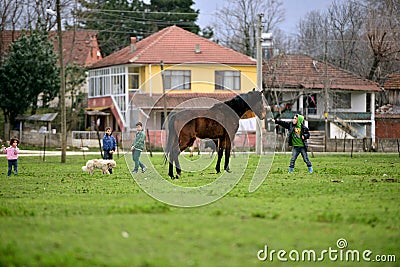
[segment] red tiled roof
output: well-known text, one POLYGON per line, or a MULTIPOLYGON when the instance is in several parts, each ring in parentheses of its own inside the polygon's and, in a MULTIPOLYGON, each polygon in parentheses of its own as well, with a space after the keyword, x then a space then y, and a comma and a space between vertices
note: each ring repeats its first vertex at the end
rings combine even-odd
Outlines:
MULTIPOLYGON (((233 98, 237 95, 234 93, 187 93, 183 94, 175 93, 166 93, 166 105, 169 109, 179 107, 179 109, 192 108, 209 108, 218 101, 218 102, 222 102, 233 98)), ((143 109, 163 109, 164 105, 163 99, 161 94, 157 94, 151 96, 148 94, 137 93, 130 95, 134 105, 143 109)))
POLYGON ((166 64, 197 63, 213 63, 243 65, 256 65, 256 60, 250 57, 223 46, 176 26, 171 26, 159 31, 140 41, 135 44, 135 51, 131 52, 131 45, 106 57, 92 66, 90 68, 99 68, 108 66, 134 63, 143 64, 158 64, 162 61, 166 64), (200 52, 196 54, 196 45, 198 45, 200 52))
MULTIPOLYGON (((97 40, 97 32, 80 30, 76 31, 71 30, 63 32, 63 46, 64 64, 73 63, 83 66, 88 66, 102 59, 102 58, 97 40)), ((53 41, 55 48, 55 50, 58 54, 58 42, 56 37, 53 41)), ((56 36, 56 32, 50 32, 50 37, 54 37, 56 36)))
POLYGON ((388 89, 390 90, 395 89, 399 90, 400 88, 400 73, 396 73, 389 75, 387 79, 384 83, 383 85, 384 89, 388 89))
MULTIPOLYGON (((325 67, 324 63, 305 55, 285 55, 275 57, 268 63, 264 65, 264 75, 267 79, 267 87, 292 88, 320 89, 324 88, 325 72, 325 67)), ((339 68, 331 64, 327 64, 328 82, 329 89, 346 90, 369 91, 379 91, 381 90, 377 84, 369 80, 361 78, 361 77, 350 72, 339 68)))
MULTIPOLYGON (((81 66, 88 66, 101 59, 102 57, 99 48, 97 40, 97 32, 93 31, 89 31, 81 30, 75 31, 69 30, 71 31, 65 31, 62 33, 63 41, 63 53, 64 65, 71 63, 75 63, 81 66)), ((15 31, 5 30, 0 33, 2 40, 2 50, 7 52, 11 43, 18 39, 21 35, 23 31, 15 31)), ((58 49, 57 32, 53 31, 49 33, 49 38, 53 41, 54 49, 55 53, 58 53, 58 49)))

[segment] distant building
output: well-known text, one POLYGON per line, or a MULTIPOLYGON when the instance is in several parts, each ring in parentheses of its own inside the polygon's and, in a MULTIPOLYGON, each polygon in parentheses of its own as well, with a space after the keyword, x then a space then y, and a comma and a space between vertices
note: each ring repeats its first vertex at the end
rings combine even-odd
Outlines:
POLYGON ((376 116, 377 123, 376 124, 376 134, 378 138, 384 138, 395 139, 400 138, 400 73, 394 73, 389 75, 383 84, 384 92, 385 105, 378 108, 376 116))
POLYGON ((366 137, 375 139, 375 94, 383 90, 375 83, 331 64, 326 65, 322 62, 305 55, 279 55, 264 64, 264 84, 268 88, 269 102, 275 104, 275 113, 282 112, 281 118, 290 120, 296 112, 304 115, 311 130, 325 131, 325 85, 328 92, 328 110, 327 114, 328 130, 327 137, 332 138, 362 138, 366 137))
MULTIPOLYGON (((76 30, 78 31, 69 30, 62 32, 63 52, 63 62, 65 67, 68 65, 74 64, 83 67, 87 67, 103 58, 97 40, 97 31, 76 30)), ((1 55, 7 52, 11 43, 12 43, 20 37, 23 32, 21 31, 3 30, 5 31, 0 31, 0 43, 1 55)), ((58 56, 58 40, 56 31, 49 32, 49 38, 53 43, 54 47, 54 51, 58 56)), ((70 94, 66 94, 66 105, 71 106, 71 98, 70 94)), ((78 91, 87 89, 87 85, 83 85, 78 91)), ((52 103, 57 106, 58 103, 58 99, 55 99, 52 103)))
POLYGON ((98 122, 100 130, 109 125, 121 132, 134 130, 136 121, 146 121, 146 128, 152 130, 161 130, 164 122, 164 102, 167 113, 175 109, 202 108, 207 108, 217 101, 224 101, 233 97, 238 93, 248 92, 256 86, 256 60, 204 38, 176 26, 170 26, 140 41, 132 36, 130 45, 108 56, 89 67, 89 85, 88 125, 98 122), (162 96, 165 90, 165 102, 162 96), (104 112, 101 116, 99 112, 104 112))
MULTIPOLYGON (((62 32, 63 41, 63 60, 65 67, 69 64, 76 64, 80 66, 86 67, 102 59, 99 46, 97 40, 97 31, 78 30, 76 31, 70 30, 62 32)), ((3 30, 5 31, 0 31, 1 55, 7 52, 10 45, 12 43, 20 37, 23 31, 3 30)), ((57 32, 53 31, 49 33, 49 39, 53 41, 54 49, 55 53, 58 54, 58 49, 57 32)))

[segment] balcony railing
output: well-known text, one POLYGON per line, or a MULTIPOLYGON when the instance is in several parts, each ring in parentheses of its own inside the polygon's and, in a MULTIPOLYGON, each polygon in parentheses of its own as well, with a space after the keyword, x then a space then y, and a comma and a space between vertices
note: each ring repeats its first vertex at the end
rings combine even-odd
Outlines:
POLYGON ((369 112, 338 112, 334 114, 339 117, 343 120, 370 120, 371 118, 371 113, 369 112))
MULTIPOLYGON (((330 112, 329 115, 330 120, 332 118, 339 117, 343 120, 348 121, 369 121, 371 118, 371 113, 369 112, 330 112)), ((293 118, 295 114, 300 114, 299 112, 286 110, 281 114, 280 119, 291 119, 293 118)), ((314 114, 308 114, 308 116, 315 120, 316 119, 318 119, 318 116, 322 120, 324 120, 324 118, 320 116, 312 115, 314 114)), ((278 112, 273 112, 275 118, 278 114, 278 112)))

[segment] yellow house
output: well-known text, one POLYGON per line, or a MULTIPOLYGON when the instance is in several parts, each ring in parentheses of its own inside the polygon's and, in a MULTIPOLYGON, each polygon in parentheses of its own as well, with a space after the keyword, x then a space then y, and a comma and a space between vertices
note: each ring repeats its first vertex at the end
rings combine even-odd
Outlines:
POLYGON ((135 128, 135 124, 138 120, 146 122, 146 129, 161 130, 163 126, 165 112, 171 112, 175 110, 193 108, 209 108, 217 101, 224 101, 233 97, 237 94, 247 92, 256 87, 256 60, 197 35, 176 26, 170 26, 138 42, 135 37, 131 37, 131 45, 108 56, 91 66, 88 74, 89 84, 88 123, 96 122, 101 131, 107 125, 120 132, 130 131, 135 128))

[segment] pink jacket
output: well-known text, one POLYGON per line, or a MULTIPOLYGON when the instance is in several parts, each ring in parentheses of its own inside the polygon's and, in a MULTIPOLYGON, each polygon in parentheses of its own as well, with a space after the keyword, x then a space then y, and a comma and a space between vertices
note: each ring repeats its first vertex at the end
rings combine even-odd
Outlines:
POLYGON ((7 159, 9 160, 13 160, 18 159, 18 155, 19 149, 17 146, 15 149, 11 146, 9 147, 4 149, 3 152, 5 154, 7 154, 7 159))

